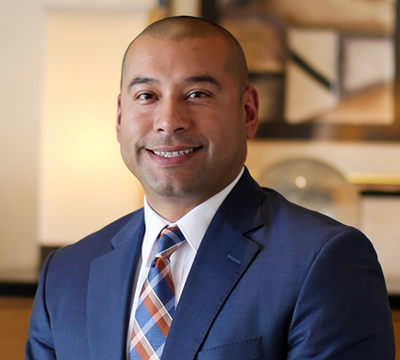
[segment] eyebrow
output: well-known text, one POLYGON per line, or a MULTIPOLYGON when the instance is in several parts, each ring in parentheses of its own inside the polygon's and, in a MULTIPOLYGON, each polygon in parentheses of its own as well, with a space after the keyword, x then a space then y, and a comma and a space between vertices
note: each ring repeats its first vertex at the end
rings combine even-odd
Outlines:
POLYGON ((193 76, 186 79, 187 82, 190 83, 194 84, 195 83, 209 83, 215 86, 219 89, 221 90, 222 89, 222 85, 213 77, 208 75, 199 75, 197 76, 193 76))
MULTIPOLYGON (((209 75, 197 75, 185 79, 186 81, 187 82, 192 84, 199 83, 207 83, 211 84, 215 86, 219 89, 221 90, 222 89, 222 85, 213 77, 209 75)), ((138 77, 136 78, 135 78, 129 83, 128 90, 137 85, 145 84, 150 85, 159 83, 159 81, 155 79, 146 77, 138 77)))
POLYGON ((152 78, 144 77, 139 77, 135 78, 129 83, 128 90, 134 86, 136 85, 145 84, 154 84, 158 82, 158 81, 152 78))

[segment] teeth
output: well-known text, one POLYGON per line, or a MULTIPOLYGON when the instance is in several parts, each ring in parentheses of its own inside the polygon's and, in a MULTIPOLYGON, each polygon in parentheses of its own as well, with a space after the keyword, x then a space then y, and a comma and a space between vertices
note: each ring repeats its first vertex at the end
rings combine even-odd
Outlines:
POLYGON ((165 152, 153 151, 154 154, 158 156, 167 157, 176 157, 191 153, 195 150, 193 149, 190 149, 186 150, 177 151, 169 152, 165 152))

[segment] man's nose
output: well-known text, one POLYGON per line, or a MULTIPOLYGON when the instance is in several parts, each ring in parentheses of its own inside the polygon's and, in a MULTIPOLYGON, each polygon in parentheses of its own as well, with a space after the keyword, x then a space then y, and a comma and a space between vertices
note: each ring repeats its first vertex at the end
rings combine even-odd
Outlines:
POLYGON ((175 99, 171 99, 163 98, 158 107, 155 121, 154 122, 154 130, 157 132, 164 132, 170 135, 178 131, 186 131, 189 127, 189 121, 187 117, 187 112, 185 111, 183 101, 175 99))

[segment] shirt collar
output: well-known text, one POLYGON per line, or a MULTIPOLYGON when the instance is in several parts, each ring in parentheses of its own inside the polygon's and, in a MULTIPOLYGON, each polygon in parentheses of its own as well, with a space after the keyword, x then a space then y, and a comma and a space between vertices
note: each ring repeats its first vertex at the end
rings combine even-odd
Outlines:
MULTIPOLYGON (((193 251, 196 253, 199 247, 207 229, 212 219, 220 206, 230 192, 239 180, 244 171, 243 167, 240 174, 226 187, 221 191, 204 202, 195 207, 176 222, 173 224, 176 224, 182 232, 193 251)), ((151 248, 162 229, 166 226, 172 225, 171 223, 156 213, 149 205, 145 195, 144 202, 144 213, 146 230, 145 239, 151 239, 152 243, 147 245, 151 248)))

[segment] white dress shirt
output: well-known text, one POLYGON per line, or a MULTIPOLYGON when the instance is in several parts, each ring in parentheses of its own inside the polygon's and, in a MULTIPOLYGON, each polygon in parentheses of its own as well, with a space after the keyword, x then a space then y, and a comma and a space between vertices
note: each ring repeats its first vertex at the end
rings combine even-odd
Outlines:
POLYGON ((181 295, 186 281, 198 249, 209 225, 217 210, 243 174, 244 170, 243 168, 236 179, 220 192, 199 205, 193 209, 173 224, 160 216, 151 208, 145 196, 144 201, 145 232, 133 286, 133 296, 128 333, 127 346, 127 358, 129 358, 130 339, 131 337, 136 309, 142 286, 148 274, 152 262, 156 254, 158 245, 157 238, 164 227, 168 225, 177 225, 183 234, 186 240, 170 257, 170 263, 171 275, 174 283, 176 304, 178 304, 181 295))

